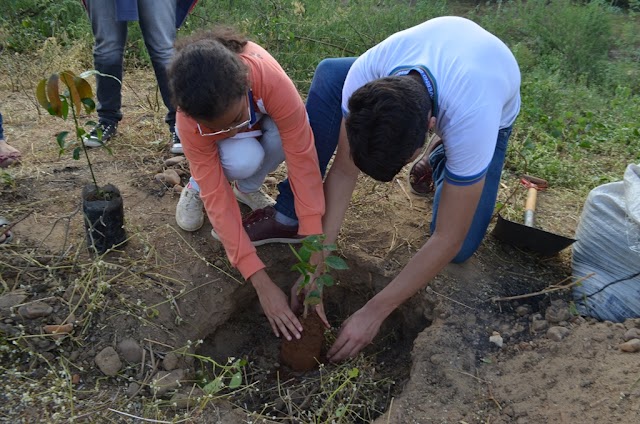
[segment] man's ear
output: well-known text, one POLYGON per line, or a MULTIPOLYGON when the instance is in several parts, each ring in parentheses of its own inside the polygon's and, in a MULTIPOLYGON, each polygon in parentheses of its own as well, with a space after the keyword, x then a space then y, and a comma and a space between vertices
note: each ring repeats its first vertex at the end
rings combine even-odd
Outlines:
POLYGON ((433 116, 431 116, 428 121, 428 130, 431 130, 435 128, 436 124, 436 118, 433 116))

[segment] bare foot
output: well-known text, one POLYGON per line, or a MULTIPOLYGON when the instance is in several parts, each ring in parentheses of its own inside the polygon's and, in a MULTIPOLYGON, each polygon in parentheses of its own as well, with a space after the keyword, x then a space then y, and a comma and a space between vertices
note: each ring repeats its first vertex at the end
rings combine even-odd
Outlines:
POLYGON ((16 164, 20 162, 21 155, 19 151, 15 148, 7 144, 6 140, 0 140, 0 168, 6 168, 12 165, 16 164))

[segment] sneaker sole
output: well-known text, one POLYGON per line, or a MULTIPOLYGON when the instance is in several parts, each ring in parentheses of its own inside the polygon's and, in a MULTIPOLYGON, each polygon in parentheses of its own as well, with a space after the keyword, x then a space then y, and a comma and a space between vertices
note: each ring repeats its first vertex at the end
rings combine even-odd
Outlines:
MULTIPOLYGON (((267 244, 279 243, 284 244, 298 244, 303 242, 303 238, 273 238, 256 241, 252 241, 251 244, 255 247, 261 246, 267 244)), ((215 240, 220 241, 220 239, 213 229, 211 231, 211 235, 215 240)))
POLYGON ((199 226, 195 227, 186 227, 177 222, 175 223, 179 226, 178 227, 187 232, 194 232, 199 230, 203 226, 204 222, 204 220, 199 226))

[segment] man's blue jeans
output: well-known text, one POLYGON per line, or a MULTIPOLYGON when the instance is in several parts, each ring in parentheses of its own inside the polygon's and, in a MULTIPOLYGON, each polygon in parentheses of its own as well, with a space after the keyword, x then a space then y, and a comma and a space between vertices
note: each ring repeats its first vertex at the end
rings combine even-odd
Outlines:
MULTIPOLYGON (((324 59, 318 66, 314 75, 307 100, 306 106, 314 136, 322 176, 324 177, 327 166, 335 151, 338 141, 342 116, 341 102, 343 85, 347 74, 355 58, 324 59)), ((484 188, 469 231, 462 247, 452 262, 459 263, 468 259, 478 248, 485 234, 493 214, 509 137, 512 127, 499 130, 496 148, 485 178, 484 188)), ((433 205, 433 217, 431 225, 431 232, 435 230, 438 208, 443 185, 446 160, 443 147, 439 146, 432 153, 430 158, 436 190, 433 205)), ((276 210, 295 220, 294 197, 287 179, 279 184, 279 194, 277 198, 276 210)))
MULTIPOLYGON (((170 126, 175 126, 175 109, 171 103, 166 69, 173 54, 173 45, 176 34, 176 0, 136 0, 138 4, 139 23, 145 44, 150 56, 162 98, 168 110, 165 120, 170 126)), ((113 76, 122 82, 124 50, 127 38, 127 21, 116 21, 115 0, 87 0, 87 8, 95 40, 93 53, 95 69, 102 73, 113 76)), ((121 105, 122 99, 120 82, 112 78, 97 76, 98 115, 101 121, 117 122, 122 119, 121 105)))

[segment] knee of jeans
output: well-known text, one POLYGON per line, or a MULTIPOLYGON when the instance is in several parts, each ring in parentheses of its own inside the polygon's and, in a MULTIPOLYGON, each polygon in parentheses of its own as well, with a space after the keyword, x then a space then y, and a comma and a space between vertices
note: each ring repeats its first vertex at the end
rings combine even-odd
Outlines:
POLYGON ((239 180, 248 178, 256 173, 262 164, 264 159, 265 153, 259 141, 254 138, 244 138, 242 139, 226 139, 219 143, 219 148, 221 161, 226 177, 230 180, 239 180))
POLYGON ((321 61, 318 65, 315 71, 312 83, 314 85, 333 82, 332 74, 335 72, 335 64, 341 60, 337 58, 326 58, 321 61))

